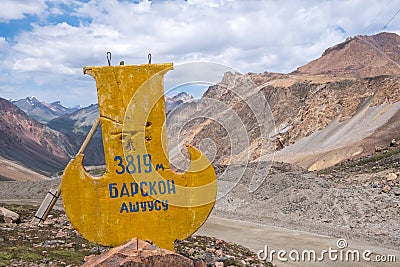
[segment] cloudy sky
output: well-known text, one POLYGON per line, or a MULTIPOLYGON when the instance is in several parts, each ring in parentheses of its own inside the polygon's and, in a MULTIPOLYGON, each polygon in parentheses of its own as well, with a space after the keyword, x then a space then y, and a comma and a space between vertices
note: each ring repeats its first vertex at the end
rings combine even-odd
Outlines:
POLYGON ((360 35, 370 35, 385 31, 400 33, 400 0, 380 0, 372 1, 358 0, 344 1, 298 0, 279 1, 199 0, 179 1, 85 0, 1 0, 0 19, 0 98, 17 99, 35 95, 41 100, 49 102, 59 100, 68 107, 78 104, 85 106, 97 102, 95 83, 92 78, 82 74, 83 66, 106 65, 106 51, 112 51, 112 65, 124 59, 126 65, 147 63, 147 54, 152 52, 152 63, 172 62, 176 65, 198 61, 213 62, 228 66, 242 72, 259 72, 270 71, 287 73, 321 55, 325 49, 351 36, 360 35))

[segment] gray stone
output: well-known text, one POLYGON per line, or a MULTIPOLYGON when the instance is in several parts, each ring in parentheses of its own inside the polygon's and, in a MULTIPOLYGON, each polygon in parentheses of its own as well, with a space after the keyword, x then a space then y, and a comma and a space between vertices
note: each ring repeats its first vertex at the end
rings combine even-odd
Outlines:
POLYGON ((5 208, 1 207, 0 208, 0 221, 3 221, 7 223, 21 223, 19 214, 16 213, 5 208))
POLYGON ((387 180, 388 181, 393 181, 397 179, 397 174, 395 173, 390 173, 389 175, 388 173, 387 180))

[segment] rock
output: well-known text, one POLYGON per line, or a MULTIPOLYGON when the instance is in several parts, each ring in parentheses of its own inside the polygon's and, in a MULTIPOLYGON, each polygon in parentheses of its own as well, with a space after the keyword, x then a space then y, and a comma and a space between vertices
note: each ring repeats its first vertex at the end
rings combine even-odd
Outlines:
POLYGON ((134 238, 123 245, 113 248, 106 252, 98 256, 93 256, 85 257, 85 262, 83 267, 102 266, 124 266, 145 267, 149 266, 158 267, 166 266, 187 267, 193 267, 193 261, 187 258, 174 252, 157 247, 147 242, 134 238))
POLYGON ((215 267, 224 267, 224 263, 222 262, 215 262, 215 267))
POLYGON ((66 232, 61 231, 57 233, 55 237, 56 238, 64 238, 68 236, 68 233, 66 232))
POLYGON ((65 241, 63 240, 53 239, 55 240, 47 240, 43 242, 43 247, 55 247, 65 244, 65 241))
POLYGON ((202 260, 196 262, 195 267, 207 267, 207 264, 202 260))
MULTIPOLYGON (((208 252, 215 253, 216 251, 216 249, 214 248, 206 248, 206 252, 208 252)), ((211 243, 210 245, 212 246, 211 243)))
POLYGON ((194 248, 190 248, 188 252, 188 255, 191 256, 196 252, 194 248))
POLYGON ((379 186, 379 182, 375 181, 374 180, 371 184, 371 187, 374 188, 378 188, 379 186))
POLYGON ((395 139, 392 139, 390 143, 390 147, 395 147, 399 146, 400 142, 395 139))
POLYGON ((72 243, 68 243, 64 246, 67 248, 72 248, 76 246, 76 243, 70 242, 72 243))
POLYGON ((375 146, 375 152, 383 152, 387 150, 387 148, 379 146, 375 146))
POLYGON ((92 261, 95 261, 96 255, 92 255, 94 254, 86 256, 84 258, 85 264, 92 261))
POLYGON ((216 245, 222 244, 224 242, 222 240, 218 239, 217 239, 215 243, 216 243, 216 245))
POLYGON ((395 192, 394 190, 394 195, 396 196, 400 196, 400 190, 396 190, 395 192))
POLYGON ((0 208, 0 221, 3 221, 7 223, 21 223, 19 214, 16 213, 5 208, 1 207, 0 208))
POLYGON ((388 181, 393 181, 397 179, 397 174, 395 173, 390 173, 389 175, 388 173, 387 180, 388 181))
POLYGON ((385 185, 382 189, 382 190, 384 193, 388 193, 391 189, 392 188, 388 185, 385 185))
POLYGON ((223 255, 223 251, 221 250, 215 250, 215 254, 219 257, 222 257, 223 255))

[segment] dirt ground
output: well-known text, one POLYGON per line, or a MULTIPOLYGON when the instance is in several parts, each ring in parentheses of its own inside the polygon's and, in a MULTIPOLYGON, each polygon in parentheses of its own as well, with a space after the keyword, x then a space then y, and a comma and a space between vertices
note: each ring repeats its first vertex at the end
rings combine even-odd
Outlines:
MULTIPOLYGON (((351 240, 364 241, 389 248, 398 250, 400 246, 400 160, 399 149, 395 149, 355 161, 350 161, 320 172, 309 172, 285 163, 275 162, 270 170, 268 164, 262 164, 258 167, 254 164, 249 165, 244 173, 241 181, 224 197, 217 201, 213 214, 217 216, 248 221, 326 235, 334 237, 341 237, 351 240), (265 179, 261 186, 254 192, 249 192, 249 184, 254 175, 261 176, 264 172, 265 179)), ((231 173, 240 173, 244 166, 237 166, 231 173)))
MULTIPOLYGON (((18 213, 21 217, 21 223, 10 223, 0 222, 0 267, 11 266, 17 267, 24 266, 79 266, 83 264, 85 256, 92 255, 97 255, 108 250, 110 248, 97 245, 86 240, 72 227, 64 211, 55 209, 52 210, 47 220, 42 224, 38 226, 31 225, 30 222, 38 207, 37 206, 25 205, 5 204, 0 202, 1 206, 18 213)), ((194 264, 201 260, 210 267, 215 265, 216 262, 223 262, 225 266, 251 266, 255 267, 272 266, 272 264, 258 259, 255 253, 244 247, 233 243, 206 236, 192 236, 184 240, 175 242, 175 251, 180 254, 190 258, 194 264)))
MULTIPOLYGON (((229 193, 223 196, 219 193, 219 198, 212 213, 213 217, 222 217, 309 232, 361 242, 365 242, 396 250, 400 247, 400 148, 395 148, 355 161, 349 161, 329 169, 318 172, 310 172, 290 164, 275 162, 271 168, 268 162, 257 164, 230 166, 228 173, 225 167, 216 168, 219 178, 220 191, 229 193), (262 181, 261 186, 253 192, 249 192, 249 183, 255 179, 262 181)), ((6 181, 0 182, 0 199, 42 199, 50 187, 56 187, 60 181, 56 180, 35 182, 29 181, 6 181)))
POLYGON ((29 169, 25 168, 19 164, 16 163, 10 160, 8 160, 2 157, 0 157, 0 181, 15 180, 30 180, 34 181, 43 180, 50 180, 50 178, 44 175, 38 173, 29 169))

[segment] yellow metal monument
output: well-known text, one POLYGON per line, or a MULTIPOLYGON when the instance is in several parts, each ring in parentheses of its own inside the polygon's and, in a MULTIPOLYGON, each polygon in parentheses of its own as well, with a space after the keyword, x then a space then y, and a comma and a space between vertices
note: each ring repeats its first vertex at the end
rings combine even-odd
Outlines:
POLYGON ((170 169, 166 144, 165 119, 166 121, 163 81, 164 74, 173 68, 172 63, 160 64, 130 65, 89 67, 84 68, 84 73, 89 74, 96 80, 106 166, 105 174, 97 179, 87 173, 83 166, 83 153, 79 153, 67 166, 62 177, 61 190, 66 214, 75 228, 89 241, 104 245, 119 245, 134 237, 145 240, 151 240, 158 246, 172 250, 176 239, 184 239, 193 233, 204 223, 214 206, 217 190, 215 173, 211 164, 203 154, 193 147, 187 146, 191 159, 190 168, 184 173, 176 173, 170 169))

